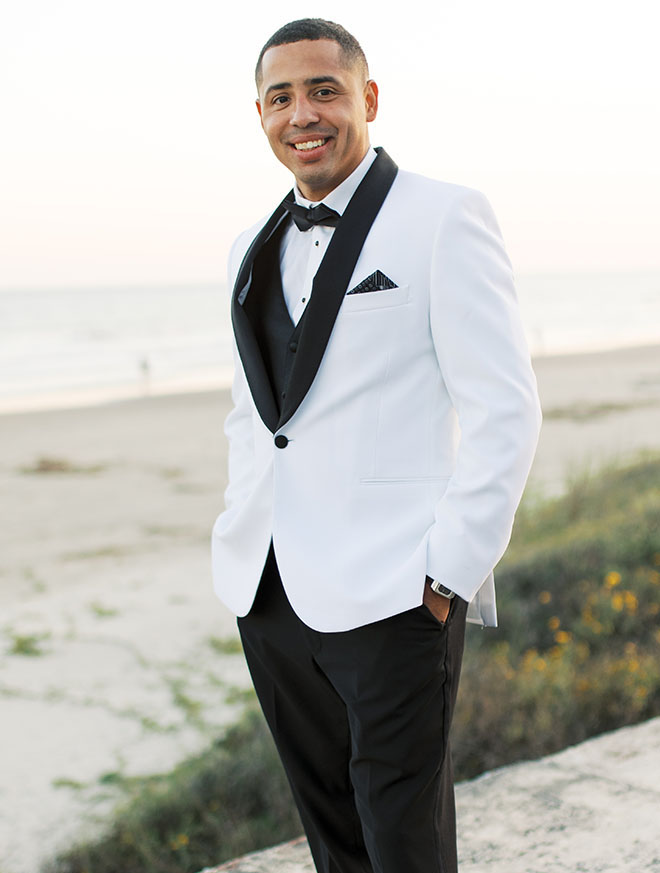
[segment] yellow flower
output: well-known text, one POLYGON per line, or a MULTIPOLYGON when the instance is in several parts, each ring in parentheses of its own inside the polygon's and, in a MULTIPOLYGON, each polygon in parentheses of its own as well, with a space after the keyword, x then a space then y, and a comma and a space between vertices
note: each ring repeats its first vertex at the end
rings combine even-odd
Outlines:
POLYGON ((527 668, 531 666, 534 662, 538 655, 538 651, 534 648, 530 648, 524 653, 523 658, 523 666, 527 668))
POLYGON ((619 612, 623 609, 624 603, 624 598, 622 594, 617 592, 612 595, 611 603, 615 611, 619 612))
POLYGON ((628 612, 632 613, 636 612, 638 604, 638 600, 636 596, 630 591, 625 590, 624 594, 624 598, 625 606, 628 612))
POLYGON ((633 673, 638 671, 640 664, 639 660, 632 658, 628 663, 628 668, 629 672, 633 673))
POLYGON ((551 602, 552 596, 550 592, 546 590, 539 592, 538 599, 541 604, 547 604, 551 602))
POLYGON ((563 645, 569 642, 572 638, 572 634, 568 632, 561 630, 555 634, 555 640, 558 644, 563 645))
POLYGON ((621 580, 621 575, 615 571, 611 571, 606 574, 604 582, 607 588, 612 588, 620 584, 621 580))
POLYGON ((552 616, 548 621, 548 625, 549 629, 554 631, 558 629, 560 625, 560 619, 556 616, 552 616))
POLYGON ((189 844, 189 837, 184 833, 179 833, 170 843, 170 847, 175 851, 189 844))
POLYGON ((534 665, 536 670, 540 671, 544 671, 546 668, 546 662, 543 658, 539 658, 535 661, 534 665))
POLYGON ((635 691, 635 697, 642 699, 646 698, 648 695, 648 689, 643 686, 638 686, 635 691))

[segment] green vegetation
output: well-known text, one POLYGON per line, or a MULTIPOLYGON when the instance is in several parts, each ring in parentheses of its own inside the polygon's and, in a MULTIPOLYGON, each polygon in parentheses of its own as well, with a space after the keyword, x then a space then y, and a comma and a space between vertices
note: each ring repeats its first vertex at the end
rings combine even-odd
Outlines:
POLYGON ((208 642, 209 646, 216 652, 220 654, 242 654, 243 649, 239 637, 228 637, 224 638, 216 637, 209 637, 208 642))
POLYGON ((70 779, 65 777, 53 779, 51 783, 53 787, 60 788, 66 788, 78 791, 85 787, 83 783, 77 780, 70 779))
POLYGON ((632 410, 657 405, 657 401, 653 399, 645 400, 636 399, 629 402, 609 402, 573 404, 569 406, 552 408, 543 412, 544 421, 554 420, 586 421, 616 413, 626 412, 632 410))
POLYGON ((174 704, 181 709, 186 717, 190 722, 202 727, 203 723, 201 718, 202 706, 201 701, 196 700, 189 695, 185 690, 186 684, 184 680, 180 679, 171 679, 169 683, 174 704))
POLYGON ((133 782, 131 799, 118 812, 112 829, 101 839, 77 847, 46 865, 44 873, 173 873, 191 872, 279 840, 294 837, 303 830, 290 799, 290 793, 273 744, 259 714, 249 710, 241 722, 206 752, 178 766, 169 774, 133 782))
POLYGON ((10 631, 9 635, 11 644, 8 650, 8 654, 15 655, 31 656, 31 657, 44 655, 44 651, 42 647, 42 642, 50 636, 46 633, 38 634, 16 634, 10 631))
POLYGON ((106 618, 115 616, 118 614, 118 610, 112 607, 108 607, 97 601, 95 601, 89 604, 90 609, 98 618, 106 618))
POLYGON ((521 509, 509 551, 496 572, 501 631, 472 630, 468 635, 461 686, 453 729, 456 770, 461 779, 513 761, 541 756, 605 731, 660 715, 660 458, 647 458, 625 467, 611 468, 573 482, 565 497, 521 509))
MULTIPOLYGON (((660 457, 649 457, 624 467, 608 469, 572 482, 564 497, 541 502, 528 499, 519 512, 511 546, 496 572, 501 629, 497 631, 469 627, 461 686, 453 730, 455 769, 459 780, 513 761, 541 756, 601 732, 660 715, 660 457)), ((291 837, 301 830, 284 776, 261 716, 250 710, 245 720, 203 755, 180 765, 171 774, 131 784, 132 800, 118 815, 110 833, 98 842, 79 847, 51 864, 43 873, 185 873, 291 837)), ((223 640, 210 645, 222 651, 223 640)))

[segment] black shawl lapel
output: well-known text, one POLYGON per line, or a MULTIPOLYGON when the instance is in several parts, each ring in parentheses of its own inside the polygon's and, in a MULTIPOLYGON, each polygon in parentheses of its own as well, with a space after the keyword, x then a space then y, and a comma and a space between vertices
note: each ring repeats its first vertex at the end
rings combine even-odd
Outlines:
MULTIPOLYGON (((254 402, 265 425, 273 432, 277 429, 279 414, 260 348, 256 339, 252 325, 243 307, 243 303, 249 290, 255 258, 263 245, 269 240, 287 213, 281 202, 251 244, 241 264, 233 290, 231 312, 234 332, 239 353, 254 402)), ((292 190, 285 199, 293 196, 292 190)))
POLYGON ((397 174, 398 167, 383 149, 378 149, 378 154, 350 201, 336 229, 314 280, 312 294, 301 322, 297 350, 282 412, 276 427, 281 427, 291 419, 313 383, 322 359, 344 296, 365 240, 397 174))

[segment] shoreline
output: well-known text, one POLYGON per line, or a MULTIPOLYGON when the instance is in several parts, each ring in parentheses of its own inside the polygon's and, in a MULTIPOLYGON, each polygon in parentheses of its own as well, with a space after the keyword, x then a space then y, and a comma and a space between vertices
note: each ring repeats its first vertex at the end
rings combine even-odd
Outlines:
POLYGON ((203 380, 187 381, 183 383, 171 382, 151 386, 146 390, 135 385, 123 388, 115 387, 102 390, 92 389, 83 391, 55 392, 51 394, 38 394, 33 397, 24 397, 14 402, 0 400, 0 418, 11 415, 93 408, 129 401, 141 401, 156 397, 173 397, 190 394, 214 393, 231 389, 232 376, 227 375, 219 377, 212 377, 203 380))
MULTIPOLYGON (((105 389, 87 389, 79 391, 63 391, 36 395, 32 397, 23 397, 14 401, 0 398, 0 417, 45 412, 52 412, 105 406, 130 401, 140 401, 158 397, 176 397, 188 394, 212 394, 230 390, 233 376, 228 370, 216 375, 210 375, 196 380, 170 381, 150 386, 146 389, 138 384, 122 387, 112 387, 105 389)), ((646 342, 636 343, 632 342, 625 345, 574 350, 539 352, 532 355, 532 362, 535 367, 537 363, 560 360, 577 361, 587 358, 618 356, 626 357, 630 355, 657 353, 660 363, 660 345, 646 342)))

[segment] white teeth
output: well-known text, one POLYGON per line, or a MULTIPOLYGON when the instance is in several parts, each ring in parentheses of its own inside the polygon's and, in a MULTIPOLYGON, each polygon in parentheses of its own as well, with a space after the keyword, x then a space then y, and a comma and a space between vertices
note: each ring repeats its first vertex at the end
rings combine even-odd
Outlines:
POLYGON ((294 144, 297 150, 308 150, 322 146, 324 142, 323 138, 315 141, 310 141, 299 143, 294 144))

